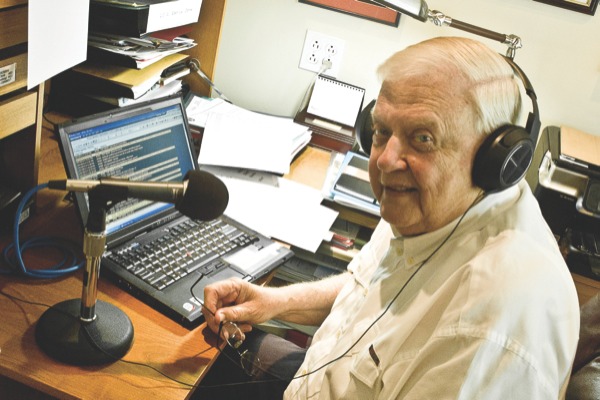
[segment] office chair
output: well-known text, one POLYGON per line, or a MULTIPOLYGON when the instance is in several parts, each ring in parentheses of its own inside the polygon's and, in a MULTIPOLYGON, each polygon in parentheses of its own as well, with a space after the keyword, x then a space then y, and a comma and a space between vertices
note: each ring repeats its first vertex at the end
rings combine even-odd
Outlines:
POLYGON ((569 383, 566 395, 566 400, 595 400, 600 399, 600 293, 598 293, 581 307, 580 326, 580 337, 573 366, 570 383, 569 383))

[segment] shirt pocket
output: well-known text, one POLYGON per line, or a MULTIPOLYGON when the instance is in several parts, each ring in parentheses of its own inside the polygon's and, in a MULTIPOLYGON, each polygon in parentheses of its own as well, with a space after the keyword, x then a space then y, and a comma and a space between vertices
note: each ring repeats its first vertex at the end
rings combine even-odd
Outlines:
MULTIPOLYGON (((379 329, 377 325, 374 325, 363 339, 359 343, 359 349, 351 355, 352 359, 350 367, 350 372, 351 378, 355 381, 356 389, 358 393, 362 392, 361 388, 366 389, 369 394, 368 398, 375 396, 381 390, 381 386, 383 355, 373 339, 379 335, 379 329)), ((369 327, 367 326, 360 326, 355 328, 355 337, 360 336, 369 327)))

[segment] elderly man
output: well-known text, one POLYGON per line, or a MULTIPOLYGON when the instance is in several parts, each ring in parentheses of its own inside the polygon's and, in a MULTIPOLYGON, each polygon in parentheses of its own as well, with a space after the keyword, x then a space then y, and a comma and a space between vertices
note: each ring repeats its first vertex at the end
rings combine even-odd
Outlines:
POLYGON ((205 315, 209 326, 216 332, 224 321, 234 322, 247 333, 252 325, 274 318, 319 327, 306 354, 298 350, 281 350, 282 343, 271 345, 263 338, 255 350, 268 361, 260 367, 268 372, 259 379, 279 378, 285 388, 284 398, 339 399, 552 399, 563 398, 578 340, 579 319, 577 296, 570 274, 533 196, 525 181, 490 194, 472 182, 474 159, 486 136, 499 126, 516 122, 520 110, 519 81, 505 59, 479 42, 463 38, 435 38, 410 47, 392 56, 379 69, 382 85, 373 113, 374 133, 369 165, 370 182, 381 207, 382 219, 369 242, 348 266, 348 272, 322 281, 277 288, 260 287, 235 279, 205 288, 205 315))

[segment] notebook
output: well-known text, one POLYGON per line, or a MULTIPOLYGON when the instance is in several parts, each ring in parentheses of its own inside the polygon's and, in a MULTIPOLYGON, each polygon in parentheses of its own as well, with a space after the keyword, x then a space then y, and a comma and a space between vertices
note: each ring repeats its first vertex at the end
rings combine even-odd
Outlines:
MULTIPOLYGON (((107 246, 101 261, 101 276, 107 276, 128 292, 187 327, 193 328, 203 321, 200 302, 196 298, 203 300, 203 291, 206 284, 231 277, 238 277, 252 282, 262 277, 292 257, 293 252, 286 247, 225 216, 206 222, 192 220, 178 212, 171 204, 129 199, 114 205, 107 214, 106 221, 107 246)), ((58 125, 57 132, 68 178, 82 180, 110 176, 142 181, 172 181, 181 182, 188 171, 199 168, 187 121, 184 104, 180 96, 171 96, 74 120, 58 125)), ((78 192, 75 196, 81 220, 84 225, 89 212, 86 193, 78 192)))

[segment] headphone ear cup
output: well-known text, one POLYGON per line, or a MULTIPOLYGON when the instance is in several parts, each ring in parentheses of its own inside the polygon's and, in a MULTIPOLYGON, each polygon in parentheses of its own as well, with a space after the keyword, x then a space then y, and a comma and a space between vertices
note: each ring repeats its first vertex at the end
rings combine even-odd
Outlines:
POLYGON ((359 144, 361 149, 365 154, 370 155, 371 148, 372 144, 372 138, 374 131, 373 132, 372 110, 375 104, 376 100, 372 100, 358 115, 355 127, 355 135, 359 144))
POLYGON ((474 184, 487 192, 492 192, 502 190, 515 184, 524 177, 533 157, 534 145, 528 132, 523 127, 512 125, 504 125, 489 134, 478 150, 474 161, 472 175, 474 184))

